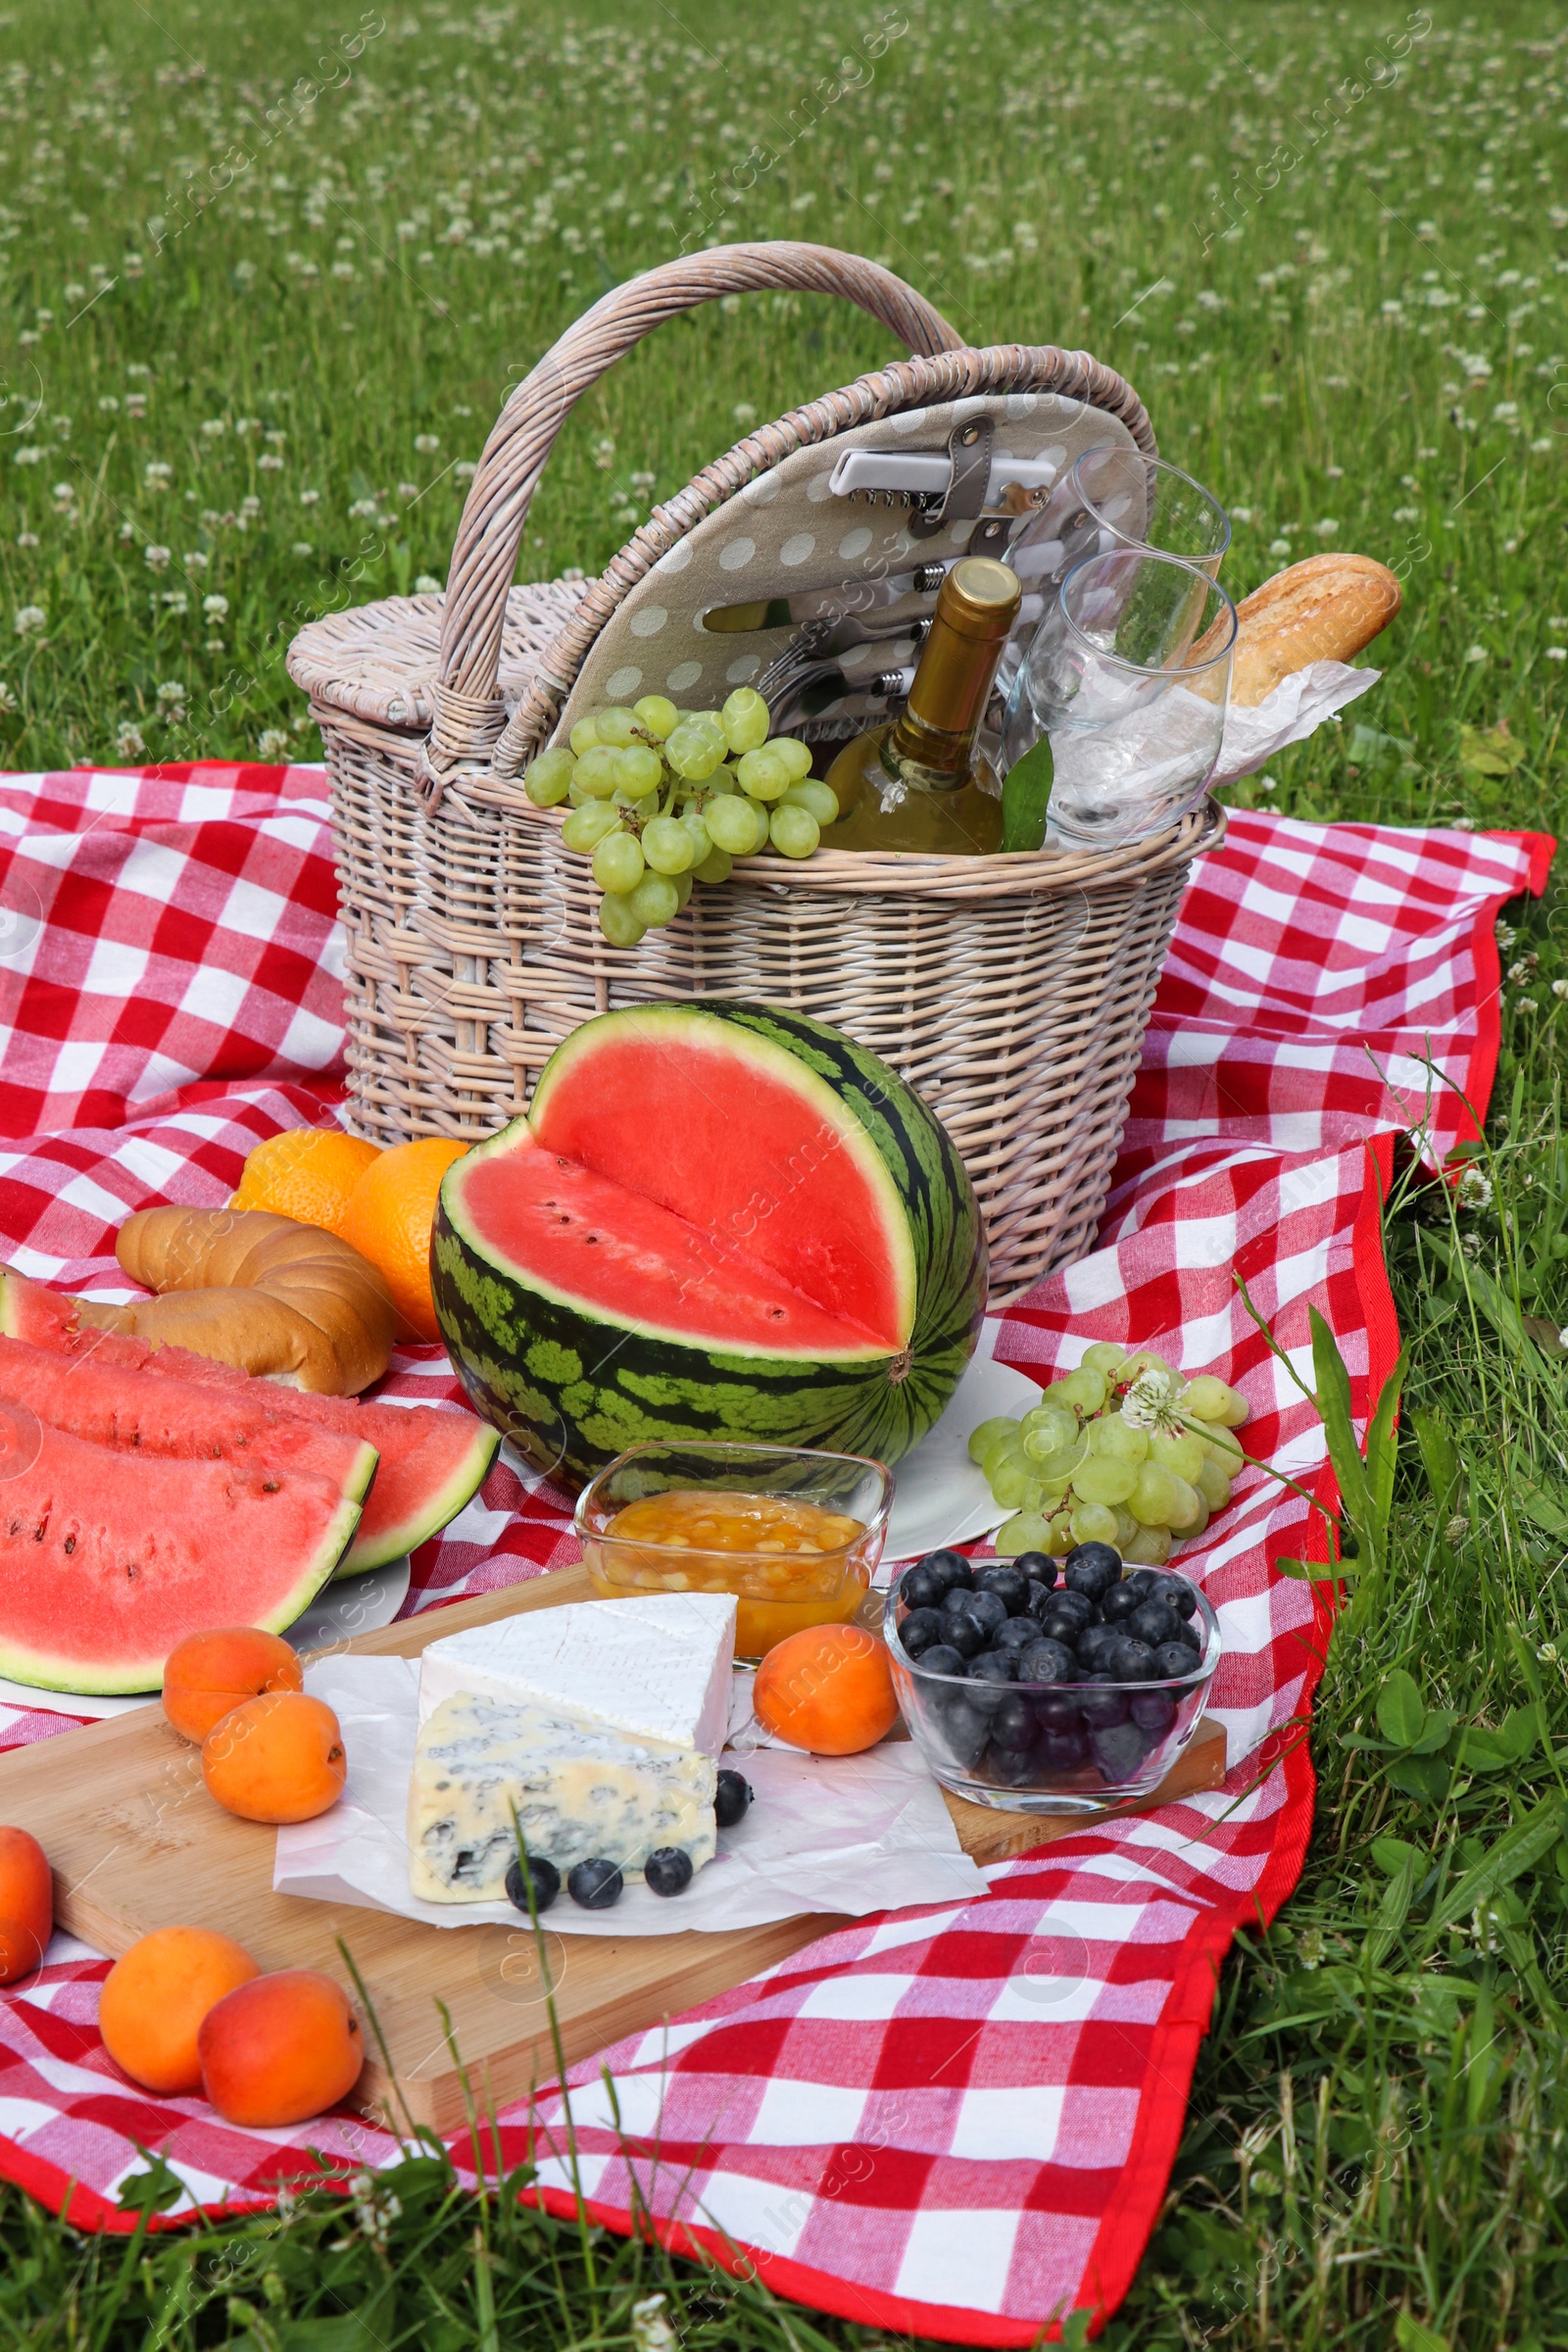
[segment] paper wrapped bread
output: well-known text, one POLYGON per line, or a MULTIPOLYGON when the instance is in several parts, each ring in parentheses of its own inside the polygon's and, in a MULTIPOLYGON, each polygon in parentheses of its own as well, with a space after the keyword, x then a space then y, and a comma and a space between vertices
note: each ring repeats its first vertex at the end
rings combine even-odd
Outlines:
MULTIPOLYGON (((1259 706, 1283 679, 1318 660, 1348 662, 1396 616, 1402 601, 1399 583, 1391 570, 1371 558, 1350 554, 1326 554, 1304 560, 1281 571, 1237 605, 1238 630, 1232 669, 1231 703, 1245 707, 1259 706)), ((1218 643, 1224 616, 1198 640, 1191 658, 1200 659, 1218 643)))

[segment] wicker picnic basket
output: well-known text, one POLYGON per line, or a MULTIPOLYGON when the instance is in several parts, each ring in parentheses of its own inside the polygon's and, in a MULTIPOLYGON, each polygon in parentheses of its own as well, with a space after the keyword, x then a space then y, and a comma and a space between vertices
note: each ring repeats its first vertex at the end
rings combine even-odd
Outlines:
MULTIPOLYGON (((787 564, 817 545, 830 465, 850 438, 978 417, 1064 462, 1093 441, 1117 437, 1152 455, 1155 440, 1141 402, 1122 378, 1082 352, 1013 345, 973 350, 923 299, 880 266, 825 248, 782 242, 712 249, 655 270, 608 294, 564 335, 509 398, 470 483, 445 595, 391 599, 314 621, 292 643, 288 667, 309 696, 330 767, 347 957, 351 1116, 371 1140, 484 1135, 524 1109, 542 1063, 584 1017, 628 1003, 710 995, 785 1004, 839 1025, 897 1067, 943 1118, 969 1168, 988 1218, 995 1296, 1008 1297, 1088 1249, 1102 1205, 1160 965, 1193 856, 1218 841, 1223 819, 1212 804, 1170 831, 1112 854, 922 858, 821 853, 784 876, 769 857, 739 859, 727 884, 696 893, 674 925, 622 952, 601 937, 587 863, 562 848, 559 811, 534 808, 518 780, 526 760, 586 709, 657 689, 680 693, 713 650, 678 619, 668 641, 700 656, 651 677, 640 664, 668 623, 671 581, 692 567, 718 582, 753 555, 752 529, 808 514, 778 551, 787 564), (597 580, 513 585, 528 506, 550 449, 575 400, 651 328, 705 301, 764 288, 837 292, 857 302, 914 353, 751 433, 653 514, 597 580)), ((910 529, 973 546, 974 520, 875 514, 837 543, 907 549, 910 529)))

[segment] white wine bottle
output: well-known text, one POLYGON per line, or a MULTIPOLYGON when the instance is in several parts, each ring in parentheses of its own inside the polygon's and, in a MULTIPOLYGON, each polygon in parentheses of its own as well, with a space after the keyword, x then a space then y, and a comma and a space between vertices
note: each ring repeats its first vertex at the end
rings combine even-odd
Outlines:
POLYGON ((826 777, 842 814, 821 833, 824 850, 986 856, 1004 847, 1004 810, 993 777, 975 759, 975 738, 1006 640, 1020 607, 1021 583, 1009 567, 990 558, 971 558, 953 566, 943 583, 903 715, 855 738, 835 759, 826 777))

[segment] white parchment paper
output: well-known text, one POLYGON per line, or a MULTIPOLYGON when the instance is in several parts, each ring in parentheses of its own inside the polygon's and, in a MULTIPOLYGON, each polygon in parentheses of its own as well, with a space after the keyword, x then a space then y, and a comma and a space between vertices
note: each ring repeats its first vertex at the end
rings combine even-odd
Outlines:
POLYGON ((1375 669, 1355 668, 1333 660, 1312 662, 1282 680, 1260 705, 1250 708, 1229 705, 1219 760, 1208 783, 1217 790, 1258 769, 1285 748, 1308 737, 1323 723, 1376 684, 1383 673, 1375 669))
MULTIPOLYGON (((855 1758, 817 1759, 748 1736, 749 1681, 738 1677, 732 1735, 741 1750, 730 1759, 752 1784, 756 1799, 742 1824, 718 1835, 718 1853, 678 1897, 662 1898, 633 1879, 613 1908, 598 1913, 581 1910, 563 1890, 547 1917, 552 1932, 612 1936, 733 1930, 808 1913, 861 1915, 879 1910, 973 1898, 986 1890, 984 1875, 961 1849, 941 1793, 911 1741, 890 1742, 855 1758)), ((316 1820, 278 1829, 273 1889, 292 1895, 384 1910, 442 1928, 518 1921, 510 1903, 430 1904, 409 1891, 406 1806, 416 1733, 417 1660, 339 1656, 306 1667, 306 1689, 335 1709, 348 1754, 348 1780, 340 1802, 316 1820)))

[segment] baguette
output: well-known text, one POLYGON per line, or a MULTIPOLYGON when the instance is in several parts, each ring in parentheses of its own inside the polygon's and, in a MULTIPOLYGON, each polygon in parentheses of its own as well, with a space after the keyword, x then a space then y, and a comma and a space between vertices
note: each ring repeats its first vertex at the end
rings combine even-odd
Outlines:
MULTIPOLYGON (((1368 644, 1398 612, 1402 599, 1398 579, 1381 564, 1364 556, 1335 553, 1311 557, 1281 571, 1240 603, 1229 699, 1236 705, 1254 708, 1286 677, 1319 659, 1346 662, 1368 644)), ((1194 646, 1190 661, 1200 661, 1219 644, 1223 616, 1194 646)))

